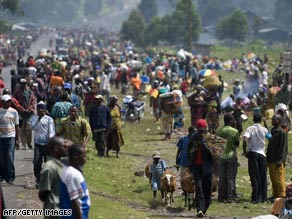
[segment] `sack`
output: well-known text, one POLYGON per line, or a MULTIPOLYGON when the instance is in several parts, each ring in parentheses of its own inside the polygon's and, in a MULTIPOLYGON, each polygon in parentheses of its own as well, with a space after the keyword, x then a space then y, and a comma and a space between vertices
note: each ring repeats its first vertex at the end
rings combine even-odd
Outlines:
POLYGON ((176 93, 170 92, 168 93, 167 93, 159 95, 159 99, 162 110, 167 113, 174 113, 178 112, 182 104, 181 99, 176 93))
POLYGON ((221 82, 219 81, 218 77, 214 76, 207 76, 204 81, 204 82, 203 86, 207 89, 218 89, 219 86, 221 86, 221 82))
POLYGON ((212 134, 208 134, 205 138, 206 143, 212 152, 213 156, 213 160, 214 158, 215 160, 219 158, 223 152, 225 147, 226 141, 225 139, 216 135, 212 134))

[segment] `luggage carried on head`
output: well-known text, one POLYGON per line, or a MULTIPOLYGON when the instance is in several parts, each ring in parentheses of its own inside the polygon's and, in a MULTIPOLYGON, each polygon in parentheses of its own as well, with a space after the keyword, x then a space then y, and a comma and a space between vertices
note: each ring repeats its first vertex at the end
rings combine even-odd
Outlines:
POLYGON ((169 113, 175 113, 179 111, 182 104, 182 97, 176 90, 174 91, 162 94, 159 95, 159 99, 161 108, 164 112, 169 113))
POLYGON ((212 75, 210 76, 205 77, 204 83, 203 86, 207 89, 213 89, 217 90, 218 88, 221 84, 221 83, 218 78, 217 76, 212 75))

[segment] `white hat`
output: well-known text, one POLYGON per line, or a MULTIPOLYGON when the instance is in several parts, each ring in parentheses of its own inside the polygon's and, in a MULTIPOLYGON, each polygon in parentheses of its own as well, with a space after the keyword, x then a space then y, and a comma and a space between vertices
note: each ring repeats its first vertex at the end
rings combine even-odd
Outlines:
POLYGON ((101 95, 97 95, 93 98, 98 99, 102 99, 103 101, 103 96, 101 95))
POLYGON ((2 96, 1 99, 2 101, 6 102, 10 100, 11 100, 11 96, 7 94, 6 94, 2 96))
POLYGON ((24 78, 23 78, 21 79, 20 80, 21 83, 26 83, 28 81, 24 78))

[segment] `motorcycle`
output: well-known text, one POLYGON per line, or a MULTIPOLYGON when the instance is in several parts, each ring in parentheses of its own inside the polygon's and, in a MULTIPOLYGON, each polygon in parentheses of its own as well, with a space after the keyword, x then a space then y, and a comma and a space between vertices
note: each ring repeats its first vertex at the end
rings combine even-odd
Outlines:
POLYGON ((143 101, 135 100, 132 95, 127 95, 124 99, 123 97, 123 102, 121 110, 121 119, 124 121, 132 121, 136 123, 139 123, 141 119, 144 115, 145 102, 143 101))

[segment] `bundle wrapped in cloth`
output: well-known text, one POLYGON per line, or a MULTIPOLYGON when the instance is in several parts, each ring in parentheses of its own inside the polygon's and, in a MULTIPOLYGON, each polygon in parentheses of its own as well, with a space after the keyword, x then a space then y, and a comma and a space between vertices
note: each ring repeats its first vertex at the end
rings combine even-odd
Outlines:
POLYGON ((226 142, 226 140, 225 139, 213 134, 208 133, 205 137, 205 139, 206 143, 213 153, 213 157, 214 159, 218 159, 221 155, 224 149, 226 142))
POLYGON ((221 83, 218 78, 219 77, 215 76, 211 75, 212 76, 208 76, 205 78, 203 86, 207 89, 218 89, 218 88, 221 84, 221 83))
POLYGON ((167 113, 175 113, 179 111, 182 104, 182 94, 180 90, 173 90, 175 91, 164 93, 165 94, 160 94, 159 97, 160 105, 162 110, 167 113))

